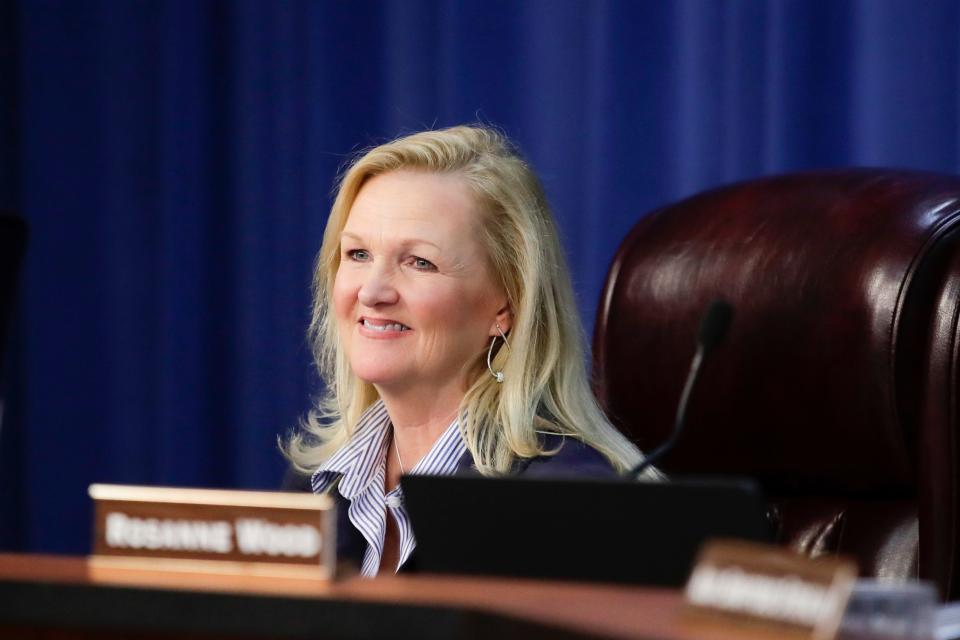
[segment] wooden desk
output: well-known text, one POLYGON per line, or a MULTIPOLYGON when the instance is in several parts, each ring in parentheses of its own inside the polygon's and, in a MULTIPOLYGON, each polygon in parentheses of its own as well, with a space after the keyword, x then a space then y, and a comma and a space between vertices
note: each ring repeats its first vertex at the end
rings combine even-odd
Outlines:
POLYGON ((354 577, 332 582, 311 579, 221 575, 96 567, 85 558, 0 554, 0 636, 65 640, 69 638, 257 638, 512 638, 614 638, 685 639, 694 637, 677 622, 681 601, 679 593, 660 589, 523 580, 415 575, 366 580, 354 577))

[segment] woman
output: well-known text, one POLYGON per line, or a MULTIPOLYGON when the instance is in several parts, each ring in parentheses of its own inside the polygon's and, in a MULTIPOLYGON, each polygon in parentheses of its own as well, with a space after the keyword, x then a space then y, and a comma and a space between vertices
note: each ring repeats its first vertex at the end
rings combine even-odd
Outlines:
POLYGON ((540 183, 502 135, 488 128, 462 126, 410 135, 366 152, 343 175, 326 229, 314 276, 315 297, 310 334, 319 369, 327 383, 326 394, 286 451, 298 470, 311 474, 314 492, 331 492, 341 503, 338 552, 361 560, 362 575, 398 570, 410 557, 415 544, 401 499, 398 481, 403 473, 450 474, 470 469, 485 475, 613 475, 638 463, 641 453, 607 421, 592 395, 583 369, 582 333, 560 244, 540 183))

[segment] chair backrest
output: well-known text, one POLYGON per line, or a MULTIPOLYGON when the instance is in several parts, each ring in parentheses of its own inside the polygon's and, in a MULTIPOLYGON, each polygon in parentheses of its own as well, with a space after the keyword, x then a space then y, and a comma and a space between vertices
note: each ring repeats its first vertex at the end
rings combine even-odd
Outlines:
POLYGON ((699 316, 714 297, 725 297, 736 309, 728 338, 705 363, 691 400, 686 431, 661 466, 669 474, 744 474, 758 478, 769 496, 782 542, 810 554, 845 553, 857 557, 864 575, 895 579, 918 577, 935 581, 943 598, 960 598, 958 512, 958 379, 960 363, 960 178, 915 172, 857 169, 796 174, 756 180, 706 192, 643 216, 624 241, 611 267, 598 314, 594 343, 595 391, 617 425, 647 451, 666 439, 694 347, 699 316))

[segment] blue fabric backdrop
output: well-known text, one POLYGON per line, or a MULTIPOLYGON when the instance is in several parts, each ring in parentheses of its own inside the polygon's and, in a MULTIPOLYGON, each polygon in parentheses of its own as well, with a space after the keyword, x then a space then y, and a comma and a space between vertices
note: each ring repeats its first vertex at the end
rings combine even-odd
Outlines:
POLYGON ((0 206, 16 207, 30 222, 32 233, 8 374, 8 408, 0 438, 0 547, 85 553, 89 543, 87 484, 93 481, 264 488, 276 485, 284 468, 275 440, 302 415, 318 386, 303 338, 308 316, 308 282, 338 167, 357 149, 407 131, 479 119, 499 125, 518 142, 542 177, 563 232, 588 332, 607 265, 620 239, 645 210, 708 187, 757 175, 823 166, 886 165, 955 172, 958 164, 958 3, 951 1, 564 1, 360 2, 28 1, 0 2, 0 206))

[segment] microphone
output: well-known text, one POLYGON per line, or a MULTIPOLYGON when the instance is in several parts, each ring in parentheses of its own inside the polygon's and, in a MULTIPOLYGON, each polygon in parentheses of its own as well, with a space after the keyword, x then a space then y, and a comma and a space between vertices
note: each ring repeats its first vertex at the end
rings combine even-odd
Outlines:
POLYGON ((636 466, 625 474, 628 477, 637 478, 670 450, 674 447, 685 425, 686 414, 690 396, 702 363, 706 355, 723 340, 732 320, 733 308, 728 302, 718 298, 712 301, 703 316, 699 327, 696 352, 692 361, 678 405, 673 430, 668 439, 648 455, 636 466))

